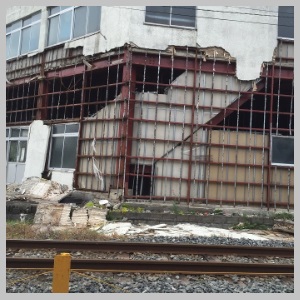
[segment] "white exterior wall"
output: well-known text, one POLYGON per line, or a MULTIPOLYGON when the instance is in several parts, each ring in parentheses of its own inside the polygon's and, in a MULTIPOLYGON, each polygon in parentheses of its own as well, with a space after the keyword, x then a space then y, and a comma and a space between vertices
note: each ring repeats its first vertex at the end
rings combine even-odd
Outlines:
POLYGON ((26 164, 24 174, 24 179, 34 176, 41 177, 41 174, 44 170, 47 153, 48 143, 49 143, 50 127, 43 124, 43 120, 42 122, 37 120, 32 122, 29 128, 28 145, 27 149, 27 153, 26 164))
MULTIPOLYGON (((100 33, 94 34, 66 43, 64 47, 71 47, 84 46, 83 53, 88 56, 98 52, 104 52, 131 42, 140 47, 145 48, 165 50, 169 45, 194 47, 198 44, 201 48, 212 47, 221 47, 237 60, 237 77, 241 80, 251 80, 259 78, 262 62, 272 60, 273 52, 277 44, 277 26, 278 20, 274 12, 278 10, 278 6, 269 6, 249 7, 264 10, 261 14, 270 16, 259 16, 255 14, 249 14, 247 7, 198 6, 196 29, 187 29, 156 25, 144 24, 145 16, 145 6, 102 6, 100 33), (226 19, 238 21, 226 21, 226 19)), ((41 52, 47 36, 47 12, 45 7, 39 6, 15 6, 7 9, 6 22, 9 23, 43 8, 41 31, 40 47, 41 52)))
POLYGON ((51 170, 52 173, 51 180, 59 183, 63 185, 63 184, 68 186, 69 189, 73 189, 73 185, 74 171, 65 171, 55 170, 51 170))

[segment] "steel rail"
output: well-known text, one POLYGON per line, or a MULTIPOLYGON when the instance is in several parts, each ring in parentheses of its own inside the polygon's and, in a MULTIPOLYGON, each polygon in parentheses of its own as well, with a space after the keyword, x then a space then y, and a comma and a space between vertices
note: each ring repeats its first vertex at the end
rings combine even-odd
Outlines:
MULTIPOLYGON (((234 263, 199 262, 183 261, 151 261, 139 260, 135 261, 131 260, 103 260, 75 259, 71 261, 71 270, 113 272, 129 272, 152 273, 163 273, 167 272, 179 274, 206 274, 210 273, 219 274, 240 274, 257 275, 261 274, 278 275, 287 275, 292 276, 294 273, 294 264, 273 264, 234 263)), ((54 263, 54 259, 33 258, 20 258, 6 257, 6 269, 53 269, 54 263)))
POLYGON ((58 249, 66 251, 71 250, 94 250, 108 252, 142 252, 182 254, 193 254, 224 255, 264 256, 283 257, 294 257, 294 248, 284 247, 258 247, 246 246, 224 245, 209 245, 169 243, 148 243, 132 242, 96 241, 92 242, 88 241, 76 241, 78 240, 70 241, 48 240, 28 240, 6 239, 6 248, 49 249, 58 249))

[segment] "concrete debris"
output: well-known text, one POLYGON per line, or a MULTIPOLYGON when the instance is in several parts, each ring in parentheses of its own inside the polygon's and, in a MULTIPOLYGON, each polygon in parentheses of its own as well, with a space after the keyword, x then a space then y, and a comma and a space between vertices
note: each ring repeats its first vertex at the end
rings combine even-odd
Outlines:
POLYGON ((294 222, 289 220, 275 220, 274 223, 274 225, 272 229, 275 231, 283 232, 288 233, 294 235, 294 222))
POLYGON ((105 225, 107 223, 106 218, 107 211, 105 210, 100 209, 96 208, 90 208, 87 210, 88 214, 88 226, 94 227, 98 226, 97 227, 105 225))
POLYGON ((192 224, 178 224, 173 226, 164 224, 161 224, 152 226, 141 224, 135 226, 128 222, 120 222, 118 223, 111 223, 104 226, 101 229, 97 230, 100 233, 107 235, 137 235, 139 234, 157 236, 171 236, 175 237, 186 236, 218 236, 230 238, 243 238, 257 240, 269 240, 266 238, 262 237, 258 235, 241 232, 235 232, 231 230, 201 226, 196 225, 192 224))
POLYGON ((72 214, 72 221, 75 227, 82 228, 84 228, 88 226, 88 216, 87 209, 85 208, 78 208, 74 210, 72 214))
POLYGON ((6 190, 6 196, 7 200, 18 199, 26 200, 27 199, 36 199, 51 200, 55 199, 56 200, 65 195, 69 190, 67 185, 63 185, 56 182, 37 177, 29 177, 24 181, 20 184, 11 184, 7 185, 6 190))
POLYGON ((110 223, 104 226, 99 230, 100 229, 96 230, 100 233, 107 235, 112 235, 116 234, 117 235, 125 235, 133 225, 129 222, 120 222, 116 223, 110 223))
POLYGON ((45 225, 59 226, 62 214, 63 208, 64 210, 64 205, 62 204, 57 204, 41 203, 37 206, 37 210, 34 217, 34 224, 45 225))

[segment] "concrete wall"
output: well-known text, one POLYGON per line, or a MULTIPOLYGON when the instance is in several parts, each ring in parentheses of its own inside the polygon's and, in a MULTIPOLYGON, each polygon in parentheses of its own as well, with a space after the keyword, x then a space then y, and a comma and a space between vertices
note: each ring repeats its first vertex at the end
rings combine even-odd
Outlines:
POLYGON ((79 175, 78 182, 80 188, 84 189, 107 190, 112 182, 109 176, 105 177, 101 174, 115 174, 117 161, 115 158, 111 157, 117 153, 118 141, 112 138, 117 138, 119 135, 119 125, 117 121, 103 121, 103 119, 108 119, 113 120, 120 117, 120 104, 116 102, 110 102, 107 106, 102 109, 94 116, 86 119, 92 122, 83 122, 83 138, 90 139, 82 142, 81 151, 81 155, 88 155, 88 158, 81 158, 79 161, 79 172, 86 172, 92 174, 92 176, 83 175, 79 175), (95 157, 98 155, 102 156, 104 157, 95 157), (97 123, 93 121, 97 119, 97 123))
MULTIPOLYGON (((210 47, 219 47, 228 51, 230 56, 237 60, 237 77, 242 80, 252 80, 259 77, 261 66, 264 61, 271 61, 277 42, 277 6, 266 6, 254 7, 265 11, 262 17, 255 14, 249 14, 249 7, 204 6, 198 6, 196 29, 186 29, 163 26, 144 24, 145 16, 145 6, 102 6, 100 33, 91 35, 65 43, 65 47, 75 48, 82 45, 84 55, 91 55, 98 52, 104 52, 131 42, 139 47, 164 50, 170 45, 194 47, 198 45, 203 48, 210 47)), ((42 9, 42 19, 39 51, 42 51, 46 41, 47 34, 47 12, 45 7, 39 6, 13 6, 7 9, 6 23, 10 23, 35 11, 42 9)))
POLYGON ((41 177, 41 174, 44 170, 49 140, 50 130, 50 126, 44 125, 42 121, 36 121, 38 120, 32 122, 29 128, 28 144, 27 151, 27 155, 24 176, 25 179, 34 176, 41 177))

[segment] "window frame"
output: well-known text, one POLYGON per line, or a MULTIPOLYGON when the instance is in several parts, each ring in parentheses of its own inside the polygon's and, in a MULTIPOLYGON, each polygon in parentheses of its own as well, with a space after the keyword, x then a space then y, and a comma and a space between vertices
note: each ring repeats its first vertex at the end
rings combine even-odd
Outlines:
POLYGON ((69 41, 79 39, 89 35, 95 34, 95 33, 100 31, 101 24, 101 20, 102 6, 68 6, 62 9, 61 10, 62 6, 48 6, 47 30, 47 34, 46 47, 52 47, 69 41), (84 27, 85 27, 85 34, 74 37, 75 22, 76 16, 76 9, 80 8, 85 7, 87 8, 84 27), (71 12, 70 28, 68 28, 69 32, 69 36, 67 39, 59 40, 59 36, 61 33, 61 16, 69 12, 71 12), (94 31, 88 32, 88 28, 90 11, 94 7, 99 7, 99 18, 98 23, 99 21, 98 28, 94 31), (50 36, 50 29, 51 31, 50 23, 52 19, 56 18, 58 17, 57 31, 55 41, 51 44, 49 40, 50 36), (55 8, 59 8, 59 10, 51 14, 51 9, 55 8))
POLYGON ((41 11, 39 11, 34 13, 23 18, 6 25, 6 60, 12 59, 23 55, 27 55, 29 53, 37 51, 39 48, 40 37, 41 19, 41 11), (9 47, 7 44, 7 40, 9 37, 10 39, 13 34, 17 34, 18 33, 19 34, 18 39, 18 44, 17 49, 15 54, 9 56, 7 55, 11 53, 11 43, 9 40, 9 47), (39 25, 38 32, 39 32, 38 36, 37 47, 34 49, 30 49, 30 44, 32 43, 31 30, 35 25, 39 25), (22 41, 23 35, 26 29, 30 29, 29 50, 22 53, 22 41), (28 20, 33 18, 35 18, 29 22, 31 23, 29 23, 24 25, 28 20), (16 29, 12 27, 17 26, 16 29))
POLYGON ((294 141, 294 136, 286 136, 276 135, 272 135, 271 137, 271 141, 270 158, 270 162, 272 166, 289 167, 287 168, 294 167, 294 162, 293 164, 289 163, 285 163, 279 162, 274 161, 273 155, 274 143, 274 138, 286 139, 290 139, 294 141))
POLYGON ((56 124, 52 125, 51 132, 51 138, 49 150, 48 169, 51 170, 73 171, 74 171, 76 167, 76 161, 78 145, 79 131, 79 123, 59 123, 61 124, 56 124), (64 152, 65 140, 69 137, 77 137, 75 153, 75 164, 74 168, 64 168, 63 165, 64 152), (59 137, 63 137, 63 143, 61 151, 60 163, 60 167, 52 167, 51 164, 52 153, 53 143, 53 138, 57 138, 59 137), (78 131, 76 132, 66 132, 66 127, 72 125, 78 125, 78 131), (55 126, 59 126, 60 125, 64 125, 64 132, 62 133, 53 133, 54 129, 55 126))
MULTIPOLYGON (((192 6, 195 8, 194 11, 195 13, 193 23, 194 21, 194 26, 186 26, 174 24, 172 24, 173 6, 166 6, 170 8, 169 15, 169 20, 168 24, 161 23, 157 22, 152 22, 146 21, 147 13, 147 5, 145 8, 145 13, 144 24, 149 25, 153 25, 165 27, 176 28, 184 29, 195 30, 197 29, 197 6, 192 6)), ((154 6, 148 6, 150 7, 154 7, 154 6)), ((156 6, 155 7, 159 7, 160 6, 156 6)), ((184 7, 183 5, 182 7, 184 7)))
POLYGON ((27 159, 27 153, 29 133, 29 127, 27 126, 22 126, 20 127, 6 127, 6 143, 7 141, 6 148, 6 163, 12 163, 25 164, 27 159), (25 141, 27 144, 26 143, 25 161, 20 161, 20 154, 16 156, 19 158, 17 161, 9 161, 10 148, 11 144, 12 141, 16 141, 18 145, 17 148, 17 152, 20 152, 18 151, 20 148, 20 143, 25 141), (19 131, 19 135, 17 136, 12 136, 12 132, 14 129, 18 129, 19 131), (26 136, 22 136, 21 132, 23 131, 21 130, 25 130, 27 131, 27 135, 26 136))
POLYGON ((294 31, 294 6, 278 6, 278 19, 277 32, 277 36, 278 40, 289 40, 294 41, 295 32, 294 31), (288 13, 292 14, 293 18, 293 37, 287 36, 282 36, 282 30, 280 30, 280 26, 290 26, 285 23, 287 22, 282 23, 282 18, 284 18, 285 17, 281 14, 286 14, 288 13), (285 11, 281 11, 280 8, 282 7, 293 7, 293 13, 285 11))

